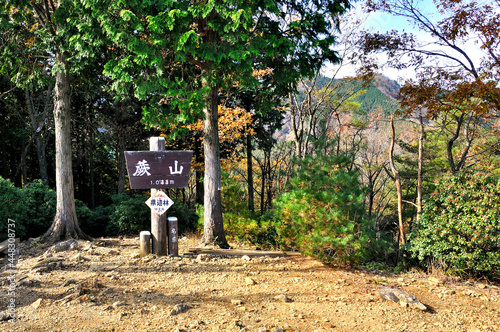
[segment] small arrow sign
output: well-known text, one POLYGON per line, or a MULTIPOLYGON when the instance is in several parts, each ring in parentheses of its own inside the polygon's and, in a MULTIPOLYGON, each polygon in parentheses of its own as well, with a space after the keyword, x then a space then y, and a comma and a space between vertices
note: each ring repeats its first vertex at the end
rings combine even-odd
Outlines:
POLYGON ((153 211, 159 215, 161 215, 166 212, 167 209, 171 207, 174 203, 163 191, 159 190, 158 189, 146 202, 146 203, 151 209, 153 211))

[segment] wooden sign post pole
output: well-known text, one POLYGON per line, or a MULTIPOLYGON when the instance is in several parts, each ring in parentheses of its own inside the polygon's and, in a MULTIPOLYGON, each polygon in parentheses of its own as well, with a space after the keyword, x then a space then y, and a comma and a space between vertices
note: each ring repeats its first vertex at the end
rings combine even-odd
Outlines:
MULTIPOLYGON (((166 214, 159 215, 152 210, 151 213, 151 228, 152 246, 152 250, 153 254, 160 255, 167 255, 167 225, 166 214)), ((162 137, 150 137, 150 151, 165 151, 165 139, 162 137)), ((155 196, 154 195, 157 189, 151 187, 151 196, 155 196)))

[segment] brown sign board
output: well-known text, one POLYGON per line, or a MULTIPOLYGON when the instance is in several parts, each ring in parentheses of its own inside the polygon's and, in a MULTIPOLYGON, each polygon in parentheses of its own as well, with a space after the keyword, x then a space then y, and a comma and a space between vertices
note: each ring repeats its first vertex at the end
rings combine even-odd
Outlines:
POLYGON ((126 151, 125 155, 127 170, 129 177, 131 189, 168 188, 179 188, 188 186, 191 163, 193 151, 126 151))

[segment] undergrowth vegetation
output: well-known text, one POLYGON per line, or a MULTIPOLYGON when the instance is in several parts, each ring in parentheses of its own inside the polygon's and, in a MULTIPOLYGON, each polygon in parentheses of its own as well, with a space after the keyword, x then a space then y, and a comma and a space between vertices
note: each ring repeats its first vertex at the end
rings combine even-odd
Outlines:
POLYGON ((436 190, 426 198, 421 218, 414 223, 407 249, 411 255, 427 268, 434 261, 440 262, 444 269, 456 274, 478 277, 500 278, 500 182, 498 178, 483 173, 463 172, 455 176, 451 176, 436 182, 436 190))

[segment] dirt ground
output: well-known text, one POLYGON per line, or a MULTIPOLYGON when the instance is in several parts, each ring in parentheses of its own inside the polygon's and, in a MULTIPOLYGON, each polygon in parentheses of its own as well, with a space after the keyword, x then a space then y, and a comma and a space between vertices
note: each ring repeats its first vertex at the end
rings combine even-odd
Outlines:
POLYGON ((498 286, 487 282, 458 280, 435 274, 431 276, 416 272, 394 275, 373 271, 353 269, 349 270, 326 266, 310 258, 295 254, 275 256, 281 253, 246 251, 213 252, 193 254, 189 248, 200 247, 196 239, 181 238, 178 258, 149 256, 139 258, 139 238, 103 238, 92 242, 78 241, 78 247, 69 251, 47 253, 47 249, 35 243, 25 242, 18 245, 20 252, 14 275, 4 262, 0 271, 0 311, 6 311, 12 298, 7 292, 15 290, 15 323, 4 319, 0 324, 0 331, 262 331, 500 331, 500 290, 498 286), (377 291, 385 287, 397 288, 412 294, 428 308, 424 311, 384 300, 377 295, 377 291))

